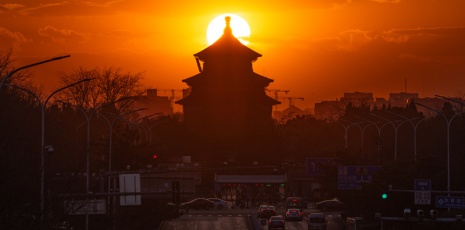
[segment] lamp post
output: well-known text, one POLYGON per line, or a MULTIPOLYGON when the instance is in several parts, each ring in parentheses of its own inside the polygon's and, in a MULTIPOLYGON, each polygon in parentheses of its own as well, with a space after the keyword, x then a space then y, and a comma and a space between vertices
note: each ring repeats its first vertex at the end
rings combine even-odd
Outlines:
POLYGON ((454 99, 439 95, 435 95, 435 97, 444 98, 442 99, 448 100, 454 102, 463 106, 465 106, 465 103, 458 101, 454 99))
POLYGON ((70 57, 70 55, 66 55, 64 56, 60 56, 49 59, 42 61, 34 63, 17 68, 8 73, 2 80, 1 84, 0 85, 0 89, 1 89, 7 80, 15 73, 21 70, 28 68, 46 63, 53 61, 54 61, 70 57))
POLYGON ((413 128, 414 138, 414 161, 418 160, 417 159, 417 129, 419 125, 422 121, 426 119, 426 117, 422 117, 410 118, 410 119, 402 115, 385 110, 387 111, 384 111, 389 113, 403 118, 411 124, 413 128), (420 119, 419 121, 414 124, 412 121, 416 119, 420 119))
MULTIPOLYGON (((341 122, 335 122, 340 125, 344 128, 345 133, 344 135, 345 147, 344 151, 346 152, 348 148, 348 129, 353 126, 357 124, 357 122, 350 122, 346 120, 342 119, 339 120, 345 121, 350 123, 350 124, 346 126, 347 125, 345 125, 341 122)), ((360 123, 359 121, 358 123, 360 123)))
MULTIPOLYGON (((156 112, 158 113, 154 113, 140 118, 135 120, 133 123, 137 128, 142 124, 142 121, 141 120, 155 116, 160 115, 163 113, 161 112, 156 112), (140 120, 141 122, 139 122, 140 120)), ((148 139, 149 139, 149 143, 151 143, 151 134, 151 129, 146 127, 149 131, 148 132, 150 135, 150 136, 148 139)), ((139 132, 139 144, 141 144, 141 138, 140 129, 139 132)), ((146 140, 147 138, 149 135, 148 135, 146 135, 146 140)), ((147 133, 147 131, 145 132, 147 133)))
POLYGON ((389 120, 381 116, 374 114, 372 114, 372 115, 377 117, 391 124, 392 124, 393 127, 395 131, 395 138, 394 143, 395 141, 394 152, 394 159, 397 160, 397 146, 398 134, 398 130, 401 125, 407 121, 403 121, 401 122, 397 125, 392 121, 389 120))
MULTIPOLYGON (((367 127, 368 128, 371 124, 366 125, 362 127, 363 126, 359 125, 365 122, 354 122, 353 124, 359 128, 361 132, 361 153, 363 157, 364 151, 364 133, 367 127)), ((341 119, 339 119, 345 121, 347 120, 341 119)), ((351 121, 346 121, 349 122, 351 121)))
MULTIPOLYGON (((118 100, 100 105, 90 111, 90 114, 83 108, 79 106, 71 104, 72 103, 60 102, 68 104, 78 109, 83 114, 86 119, 87 127, 86 136, 86 194, 89 194, 89 182, 90 166, 89 168, 90 162, 90 121, 95 112, 104 107, 115 103, 118 102, 129 99, 135 99, 132 97, 126 97, 118 100)), ((87 211, 89 210, 86 210, 86 229, 88 229, 89 221, 88 213, 87 211)))
POLYGON ((45 146, 45 109, 48 102, 51 97, 60 91, 61 91, 74 86, 78 84, 92 80, 93 79, 85 79, 65 86, 54 91, 48 96, 44 102, 41 101, 40 97, 31 91, 25 88, 15 85, 9 84, 5 84, 5 86, 11 86, 17 88, 26 92, 30 94, 36 98, 41 108, 41 179, 40 200, 40 220, 42 225, 44 217, 45 197, 45 163, 44 150, 49 150, 50 146, 45 146))
POLYGON ((414 101, 415 104, 423 107, 433 111, 437 113, 443 117, 447 125, 446 124, 446 129, 447 135, 446 133, 447 143, 447 186, 448 196, 450 196, 450 125, 454 118, 461 114, 465 112, 465 111, 459 113, 455 113, 452 117, 448 118, 447 118, 445 114, 437 110, 422 104, 415 102, 414 101))
POLYGON ((109 173, 111 171, 112 161, 112 132, 114 123, 121 118, 126 115, 137 112, 142 110, 146 110, 149 108, 142 108, 138 109, 126 112, 121 114, 117 116, 110 122, 106 117, 102 115, 102 116, 105 120, 109 126, 110 131, 109 132, 109 164, 108 169, 109 173))
POLYGON ((377 143, 378 159, 378 163, 380 159, 379 154, 380 156, 380 134, 382 130, 388 123, 382 124, 384 125, 379 126, 375 123, 374 122, 364 118, 360 117, 357 116, 357 118, 365 121, 375 126, 378 132, 377 143))

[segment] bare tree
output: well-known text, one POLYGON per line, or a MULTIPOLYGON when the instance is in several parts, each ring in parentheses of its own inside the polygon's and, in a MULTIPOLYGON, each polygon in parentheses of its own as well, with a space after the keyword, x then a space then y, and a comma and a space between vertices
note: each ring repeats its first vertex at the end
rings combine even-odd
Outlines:
MULTIPOLYGON (((96 108, 100 105, 117 101, 123 98, 128 98, 132 97, 136 98, 142 95, 145 91, 142 86, 141 80, 143 79, 143 73, 137 73, 133 74, 129 72, 124 72, 118 68, 110 67, 101 69, 97 68, 86 69, 81 67, 69 73, 60 72, 58 75, 63 86, 74 82, 88 78, 92 78, 95 79, 86 84, 82 84, 64 91, 60 96, 60 100, 68 102, 86 109, 96 108)), ((121 112, 127 110, 134 101, 134 100, 119 101, 117 109, 121 112)))
MULTIPOLYGON (((37 87, 32 78, 32 72, 28 70, 20 70, 7 80, 6 84, 13 84, 29 90, 39 96, 42 94, 42 90, 38 87, 37 87)), ((12 57, 12 52, 11 48, 6 50, 0 50, 0 80, 7 76, 11 71, 15 69, 15 67, 13 64, 14 60, 12 57)), ((30 98, 32 96, 27 94, 29 93, 22 91, 16 92, 24 99, 30 98)))

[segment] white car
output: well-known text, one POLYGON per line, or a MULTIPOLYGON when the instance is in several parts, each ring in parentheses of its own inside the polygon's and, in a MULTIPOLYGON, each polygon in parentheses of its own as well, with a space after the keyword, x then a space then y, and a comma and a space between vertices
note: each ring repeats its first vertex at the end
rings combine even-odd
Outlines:
POLYGON ((207 198, 207 200, 214 202, 215 206, 216 209, 219 210, 226 209, 230 208, 230 202, 217 198, 207 198))

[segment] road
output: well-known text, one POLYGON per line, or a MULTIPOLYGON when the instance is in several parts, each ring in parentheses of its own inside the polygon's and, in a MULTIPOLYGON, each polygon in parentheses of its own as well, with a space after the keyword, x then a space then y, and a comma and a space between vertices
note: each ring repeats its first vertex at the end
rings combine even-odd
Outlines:
MULTIPOLYGON (((197 210, 192 210, 176 219, 165 221, 161 228, 163 230, 201 230, 205 229, 212 230, 243 230, 250 229, 248 230, 268 229, 267 225, 261 225, 261 219, 257 218, 257 211, 254 209, 231 209, 227 210, 197 210), (256 228, 253 228, 252 224, 254 224, 256 228)), ((343 230, 344 223, 340 217, 340 216, 334 213, 326 213, 327 226, 327 230, 343 230)), ((307 223, 304 219, 303 221, 286 221, 286 230, 307 230, 307 223)), ((283 215, 284 217, 285 210, 278 209, 278 215, 283 215)), ((305 209, 305 213, 315 212, 317 210, 305 209)))

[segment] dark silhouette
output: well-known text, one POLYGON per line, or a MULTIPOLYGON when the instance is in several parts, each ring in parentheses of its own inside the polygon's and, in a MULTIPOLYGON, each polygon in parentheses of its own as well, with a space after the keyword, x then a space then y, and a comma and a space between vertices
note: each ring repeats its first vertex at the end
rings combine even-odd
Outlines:
POLYGON ((183 80, 191 89, 191 94, 175 103, 182 105, 186 124, 193 136, 198 137, 197 146, 210 146, 220 152, 229 151, 229 157, 236 158, 238 150, 235 146, 253 138, 256 143, 263 141, 263 136, 260 132, 264 130, 270 130, 273 124, 272 116, 272 106, 281 103, 265 95, 265 89, 273 80, 260 75, 253 72, 252 63, 262 55, 250 49, 233 36, 232 31, 229 25, 230 17, 226 17, 226 25, 223 35, 212 45, 194 55, 199 66, 200 73, 189 78, 183 80), (203 62, 203 70, 201 67, 199 61, 203 62))

